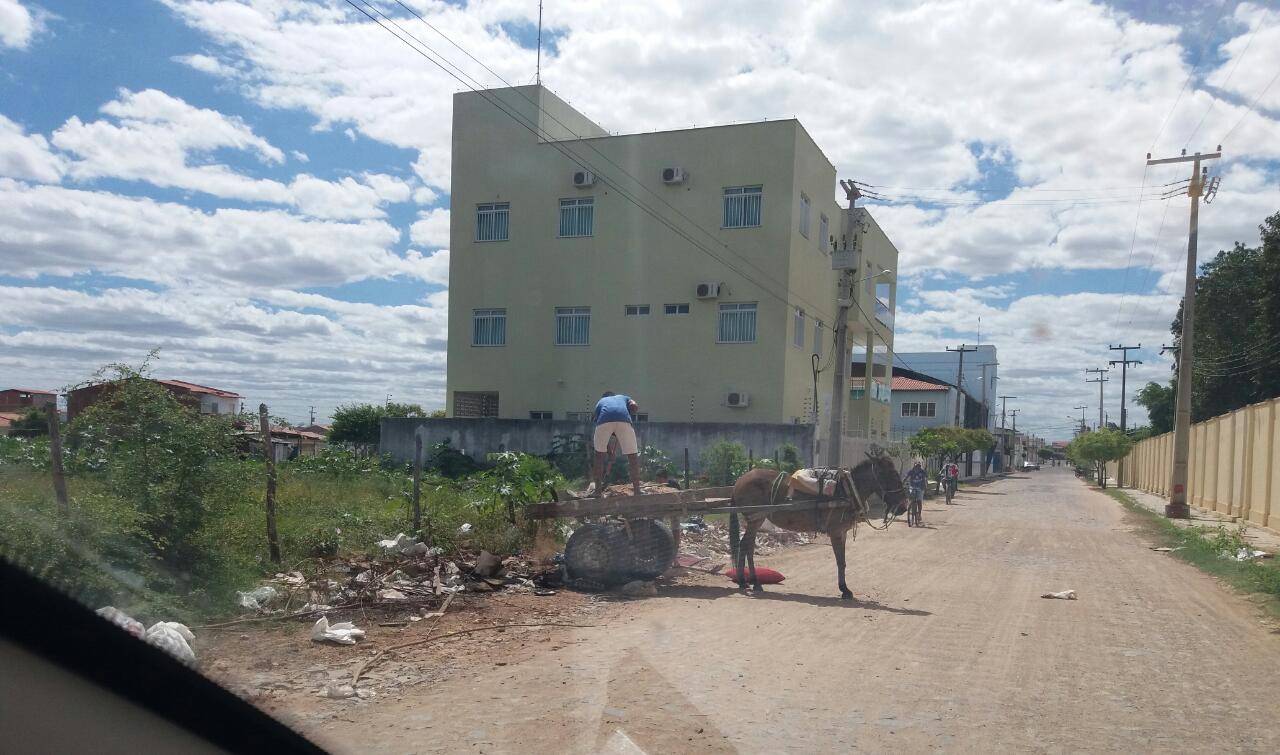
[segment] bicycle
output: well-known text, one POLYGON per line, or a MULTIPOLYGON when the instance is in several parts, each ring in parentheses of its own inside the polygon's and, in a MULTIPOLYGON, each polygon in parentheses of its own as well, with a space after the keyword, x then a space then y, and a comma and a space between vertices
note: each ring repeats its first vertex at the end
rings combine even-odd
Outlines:
POLYGON ((945 504, 950 505, 957 491, 958 483, 956 479, 948 477, 943 480, 943 485, 945 496, 945 504))
POLYGON ((907 523, 909 527, 913 527, 922 526, 922 519, 921 519, 924 491, 922 486, 911 485, 909 490, 910 498, 907 514, 907 523))

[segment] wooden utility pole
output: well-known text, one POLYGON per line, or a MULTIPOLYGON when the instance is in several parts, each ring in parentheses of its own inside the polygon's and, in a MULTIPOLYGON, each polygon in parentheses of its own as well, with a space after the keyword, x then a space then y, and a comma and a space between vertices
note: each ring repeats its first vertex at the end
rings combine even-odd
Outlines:
POLYGON ((422 439, 420 434, 415 431, 414 444, 414 454, 412 500, 412 525, 414 533, 419 535, 421 528, 421 517, 420 498, 422 463, 422 439))
POLYGON ((1147 153, 1147 165, 1193 162, 1193 167, 1187 193, 1191 200, 1187 259, 1184 286, 1181 345, 1178 357, 1177 385, 1172 468, 1169 501, 1165 508, 1165 515, 1170 518, 1190 518, 1190 510, 1187 501, 1187 491, 1194 338, 1195 304, 1198 239, 1198 209, 1207 171, 1201 167, 1201 161, 1221 158, 1221 146, 1217 151, 1203 155, 1198 152, 1188 157, 1183 149, 1181 157, 1154 159, 1147 153))
POLYGON ((60 513, 64 515, 70 515, 70 509, 63 468, 63 452, 60 431, 60 418, 55 401, 46 406, 50 447, 51 474, 57 507, 60 513))
POLYGON ((276 472, 267 404, 261 403, 259 407, 259 415, 261 438, 264 449, 264 457, 267 479, 265 504, 266 510, 267 535, 270 559, 274 563, 280 564, 281 560, 281 555, 276 520, 275 498, 276 490, 276 472))
POLYGON ((957 390, 957 395, 954 426, 959 427, 964 427, 961 420, 962 392, 963 366, 964 354, 977 351, 977 347, 967 347, 963 344, 958 348, 954 349, 946 347, 945 352, 959 352, 959 360, 957 380, 956 386, 957 390))

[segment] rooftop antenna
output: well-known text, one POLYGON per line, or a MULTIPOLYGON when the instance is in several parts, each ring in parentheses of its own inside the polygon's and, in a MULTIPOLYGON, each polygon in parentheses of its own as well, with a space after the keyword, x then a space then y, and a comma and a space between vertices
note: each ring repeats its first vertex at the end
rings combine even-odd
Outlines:
POLYGON ((539 86, 541 83, 540 71, 541 51, 542 21, 543 1, 539 0, 538 28, 537 37, 537 54, 536 77, 536 82, 539 86))

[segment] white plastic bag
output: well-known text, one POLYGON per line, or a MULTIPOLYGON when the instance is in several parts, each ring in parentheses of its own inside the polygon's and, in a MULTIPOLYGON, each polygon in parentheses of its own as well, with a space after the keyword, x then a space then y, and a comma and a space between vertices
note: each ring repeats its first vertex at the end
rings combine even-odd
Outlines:
POLYGON ((113 606, 107 606, 97 609, 96 613, 100 616, 123 629, 134 636, 139 638, 143 638, 145 634, 145 629, 144 625, 113 606))
POLYGON ((157 622, 147 629, 144 638, 147 642, 167 652, 185 663, 194 664, 196 659, 194 652, 189 643, 194 640, 194 634, 184 625, 177 622, 157 622))
POLYGON ((245 608, 255 610, 261 610, 266 608, 277 596, 277 592, 274 587, 268 585, 264 585, 247 592, 238 592, 240 605, 245 608))
POLYGON ((313 627, 311 635, 313 641, 328 641, 345 645, 352 645, 365 636, 365 632, 349 622, 341 622, 330 625, 326 617, 321 617, 313 627))

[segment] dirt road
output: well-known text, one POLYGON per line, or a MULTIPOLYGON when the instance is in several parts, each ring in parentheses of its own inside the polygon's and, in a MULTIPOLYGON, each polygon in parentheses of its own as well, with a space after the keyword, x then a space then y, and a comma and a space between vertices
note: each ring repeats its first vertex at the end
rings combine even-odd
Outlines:
POLYGON ((470 668, 398 700, 317 703, 353 707, 310 732, 337 750, 365 752, 635 752, 1032 751, 1037 752, 1280 751, 1280 638, 1261 623, 1253 605, 1192 568, 1151 550, 1129 529, 1121 506, 1077 481, 1065 470, 1051 468, 961 494, 954 506, 927 504, 925 530, 896 525, 885 533, 862 528, 851 550, 850 581, 858 602, 836 601, 833 560, 825 543, 790 550, 765 561, 789 577, 761 598, 736 594, 722 578, 706 577, 662 591, 662 597, 611 606, 595 628, 559 630, 540 650, 474 656, 470 668), (1040 593, 1069 588, 1079 591, 1078 601, 1041 600, 1040 593))

